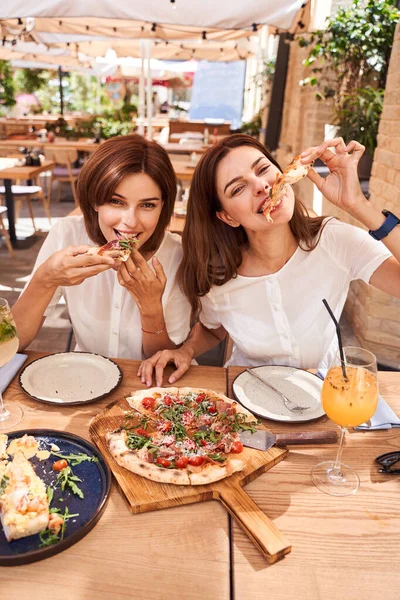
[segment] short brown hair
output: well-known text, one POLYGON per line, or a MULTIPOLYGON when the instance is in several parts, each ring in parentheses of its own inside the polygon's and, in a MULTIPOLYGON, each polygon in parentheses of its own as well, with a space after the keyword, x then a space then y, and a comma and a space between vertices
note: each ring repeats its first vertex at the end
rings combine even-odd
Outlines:
MULTIPOLYGON (((192 322, 200 311, 200 298, 208 293, 213 285, 222 285, 237 275, 238 269, 242 262, 242 250, 247 247, 248 241, 247 235, 243 227, 231 227, 218 218, 217 213, 222 210, 222 205, 217 193, 216 180, 217 169, 220 162, 232 149, 243 146, 254 147, 267 157, 269 161, 282 171, 280 166, 265 147, 254 138, 243 134, 234 134, 223 139, 215 146, 209 149, 203 156, 195 169, 190 190, 185 227, 182 235, 183 257, 179 270, 179 277, 182 288, 188 298, 192 308, 192 322)), ((314 250, 318 242, 324 217, 311 217, 302 203, 295 198, 294 212, 289 225, 298 244, 306 251, 314 250)))
POLYGON ((155 230, 150 238, 140 250, 144 252, 155 251, 159 246, 163 238, 165 230, 172 216, 176 193, 176 175, 166 150, 155 142, 149 141, 137 134, 112 138, 100 145, 84 165, 79 175, 77 183, 77 193, 85 224, 88 235, 96 244, 103 245, 107 241, 100 230, 97 213, 95 209, 110 200, 120 182, 127 175, 138 173, 146 173, 161 189, 163 205, 159 220, 155 230))

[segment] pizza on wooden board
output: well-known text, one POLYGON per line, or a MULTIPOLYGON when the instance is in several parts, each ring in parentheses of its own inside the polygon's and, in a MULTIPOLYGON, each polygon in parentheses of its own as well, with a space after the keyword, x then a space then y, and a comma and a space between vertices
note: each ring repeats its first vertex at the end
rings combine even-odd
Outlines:
POLYGON ((139 475, 157 482, 179 485, 204 485, 223 479, 244 468, 245 462, 242 457, 243 447, 239 435, 240 431, 248 430, 255 431, 258 421, 252 414, 240 405, 222 394, 210 390, 184 387, 156 388, 137 391, 126 399, 133 410, 127 413, 123 426, 117 430, 106 434, 106 440, 111 454, 118 464, 139 475))

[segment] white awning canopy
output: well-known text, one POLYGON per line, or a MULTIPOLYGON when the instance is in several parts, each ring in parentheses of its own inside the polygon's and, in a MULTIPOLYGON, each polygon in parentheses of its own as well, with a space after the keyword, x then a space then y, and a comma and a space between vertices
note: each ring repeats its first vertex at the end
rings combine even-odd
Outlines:
MULTIPOLYGON (((3 2, 0 8, 0 19, 16 19, 28 17, 36 17, 36 31, 44 31, 78 33, 87 33, 87 26, 92 35, 110 35, 104 32, 117 28, 117 37, 132 37, 132 33, 125 35, 121 33, 129 26, 129 22, 135 21, 140 29, 142 23, 154 23, 158 26, 167 26, 165 30, 168 37, 158 36, 164 39, 185 39, 177 35, 177 26, 183 35, 188 28, 236 30, 252 30, 253 25, 267 24, 280 29, 289 29, 305 0, 177 0, 173 2, 166 0, 92 0, 48 0, 44 1, 34 0, 13 0, 13 2, 3 2)), ((144 37, 142 34, 134 37, 144 37)))

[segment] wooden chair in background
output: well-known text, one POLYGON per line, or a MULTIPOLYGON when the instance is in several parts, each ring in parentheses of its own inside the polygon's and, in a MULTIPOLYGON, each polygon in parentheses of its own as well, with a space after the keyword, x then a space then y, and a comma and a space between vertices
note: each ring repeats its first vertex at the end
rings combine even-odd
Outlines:
POLYGON ((52 188, 52 184, 54 180, 59 182, 58 191, 58 201, 60 201, 61 193, 61 189, 60 184, 63 182, 68 182, 70 183, 75 204, 78 206, 78 199, 76 193, 76 181, 80 171, 80 168, 75 168, 73 165, 76 160, 78 155, 77 150, 73 149, 51 148, 46 148, 45 154, 47 159, 55 161, 56 165, 53 169, 50 177, 48 191, 48 202, 50 206, 52 188))
MULTIPOLYGON (((42 201, 45 213, 51 225, 51 217, 47 199, 44 194, 41 186, 35 185, 12 185, 12 191, 15 203, 15 221, 17 221, 19 216, 22 201, 26 201, 35 233, 37 231, 31 202, 31 198, 35 197, 42 201)), ((5 196, 5 187, 0 185, 0 196, 5 196)))
POLYGON ((0 206, 0 230, 4 236, 7 247, 9 252, 12 257, 14 256, 14 252, 11 243, 9 236, 8 230, 5 227, 2 216, 7 210, 7 207, 3 206, 0 206))

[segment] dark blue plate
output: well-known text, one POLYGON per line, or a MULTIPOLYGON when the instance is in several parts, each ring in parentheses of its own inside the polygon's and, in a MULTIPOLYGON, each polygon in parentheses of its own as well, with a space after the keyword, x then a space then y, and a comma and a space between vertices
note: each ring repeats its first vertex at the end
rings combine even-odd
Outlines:
MULTIPOLYGON (((74 454, 83 453, 98 458, 98 462, 83 462, 71 469, 82 481, 79 485, 84 495, 83 500, 65 489, 63 493, 59 487, 55 488, 51 507, 60 508, 62 514, 67 506, 70 514, 80 513, 78 517, 67 521, 64 539, 50 546, 41 548, 39 534, 8 542, 0 525, 0 565, 6 566, 26 564, 40 560, 58 553, 69 547, 84 537, 97 523, 104 511, 110 494, 111 484, 111 472, 99 451, 89 442, 82 438, 73 434, 61 431, 42 429, 33 429, 14 432, 8 434, 9 441, 27 434, 35 437, 39 442, 39 449, 50 450, 51 444, 57 445, 63 454, 74 454)), ((36 456, 30 460, 37 474, 45 483, 46 487, 50 485, 54 487, 58 473, 53 470, 51 465, 60 458, 51 454, 49 458, 41 461, 36 456)))

